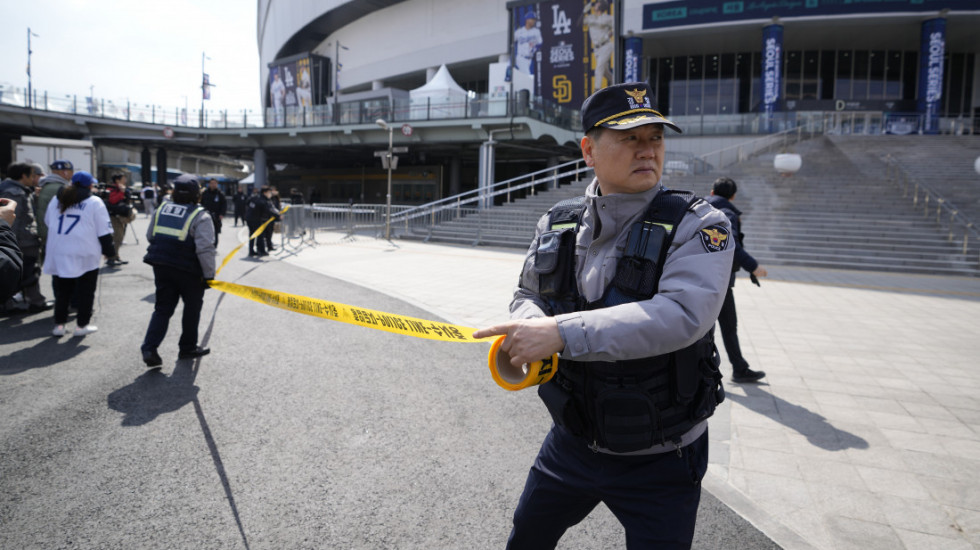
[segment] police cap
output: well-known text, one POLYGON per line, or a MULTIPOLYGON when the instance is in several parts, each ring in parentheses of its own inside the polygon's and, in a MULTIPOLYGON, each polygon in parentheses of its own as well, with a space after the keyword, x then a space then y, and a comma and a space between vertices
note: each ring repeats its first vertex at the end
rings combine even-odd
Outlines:
POLYGON ((647 83, 635 82, 610 86, 599 90, 586 99, 582 106, 582 117, 583 129, 586 133, 596 127, 602 127, 617 130, 624 130, 647 124, 661 124, 679 133, 683 132, 677 125, 667 119, 652 107, 653 91, 647 83))

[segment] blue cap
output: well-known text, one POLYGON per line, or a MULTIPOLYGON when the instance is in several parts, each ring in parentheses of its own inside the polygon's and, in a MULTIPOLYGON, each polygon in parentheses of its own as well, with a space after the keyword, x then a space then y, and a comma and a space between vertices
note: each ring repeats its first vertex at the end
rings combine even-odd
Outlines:
POLYGON ((70 161, 66 160, 56 160, 49 165, 52 170, 73 170, 73 165, 70 161))
POLYGON ((97 183, 97 180, 89 173, 85 171, 78 171, 73 174, 71 181, 75 186, 80 187, 90 187, 93 183, 97 183))

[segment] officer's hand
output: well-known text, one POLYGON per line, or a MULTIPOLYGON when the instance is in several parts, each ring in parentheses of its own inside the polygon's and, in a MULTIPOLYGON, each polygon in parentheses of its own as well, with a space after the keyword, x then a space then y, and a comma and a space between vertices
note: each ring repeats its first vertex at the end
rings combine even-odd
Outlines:
POLYGON ((504 335, 506 338, 501 345, 501 349, 509 355, 513 366, 519 368, 526 363, 537 361, 547 358, 564 349, 564 343, 561 337, 557 322, 552 316, 511 321, 476 331, 472 334, 476 338, 481 338, 504 335))
POLYGON ((207 279, 203 279, 202 277, 202 285, 204 290, 211 288, 207 279))
POLYGON ((8 224, 13 225, 16 217, 16 212, 17 202, 10 199, 2 198, 4 199, 0 199, 0 218, 7 222, 8 224))
POLYGON ((754 275, 758 277, 766 277, 768 273, 766 269, 762 266, 758 266, 752 273, 754 275))

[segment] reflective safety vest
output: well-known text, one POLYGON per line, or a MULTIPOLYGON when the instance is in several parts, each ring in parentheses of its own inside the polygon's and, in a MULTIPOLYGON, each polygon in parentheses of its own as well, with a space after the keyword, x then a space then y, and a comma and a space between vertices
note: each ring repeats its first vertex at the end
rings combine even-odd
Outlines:
MULTIPOLYGON (((587 440, 591 449, 623 453, 642 451, 658 445, 672 445, 679 448, 683 435, 713 414, 715 407, 725 398, 719 369, 720 359, 713 341, 713 330, 690 346, 668 354, 640 359, 605 362, 560 359, 556 375, 548 382, 538 387, 538 392, 557 425, 587 440)), ((560 202, 550 211, 549 230, 540 236, 535 266, 539 276, 539 292, 549 303, 554 314, 594 309, 650 299, 656 294, 665 259, 677 228, 688 209, 700 199, 692 193, 680 191, 662 191, 653 200, 642 218, 631 227, 623 255, 618 261, 616 275, 599 301, 588 303, 579 295, 575 277, 575 242, 585 208, 585 196, 560 202)))
POLYGON ((169 201, 162 204, 154 213, 150 244, 143 262, 153 265, 165 265, 202 276, 203 271, 196 253, 196 245, 193 239, 188 239, 191 225, 198 215, 206 210, 197 204, 180 204, 169 201))

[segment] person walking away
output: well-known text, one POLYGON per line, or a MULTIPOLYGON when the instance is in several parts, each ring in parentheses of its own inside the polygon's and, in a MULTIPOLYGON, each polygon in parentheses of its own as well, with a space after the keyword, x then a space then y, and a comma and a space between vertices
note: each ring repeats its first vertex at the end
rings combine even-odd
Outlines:
POLYGON ((183 302, 181 333, 178 343, 178 359, 194 359, 209 354, 211 349, 198 346, 198 328, 205 290, 209 288, 206 281, 213 279, 216 268, 214 238, 214 226, 207 211, 198 204, 201 194, 199 178, 190 174, 183 174, 174 181, 172 198, 157 208, 147 230, 148 248, 143 261, 153 267, 155 287, 155 306, 141 346, 142 359, 149 369, 163 365, 158 349, 166 335, 169 323, 179 301, 183 302))
MULTIPOLYGON (((267 186, 263 186, 259 191, 259 193, 252 196, 249 200, 247 205, 246 220, 250 237, 271 217, 279 218, 279 211, 272 206, 270 199, 272 192, 271 188, 267 186)), ((255 239, 249 239, 249 248, 248 257, 260 257, 269 256, 266 247, 266 241, 263 234, 259 234, 255 239)), ((264 231, 270 230, 268 225, 264 231)))
POLYGON ((106 265, 110 267, 117 267, 129 263, 119 258, 119 252, 124 240, 127 225, 135 219, 135 212, 132 206, 130 191, 127 187, 127 176, 123 174, 113 174, 111 178, 111 183, 107 187, 104 198, 109 212, 113 230, 113 238, 115 250, 115 256, 108 259, 106 265))
POLYGON ((37 201, 38 223, 38 234, 41 239, 41 249, 45 250, 45 242, 47 234, 47 226, 44 219, 48 206, 51 201, 63 187, 69 185, 74 172, 73 166, 71 162, 66 160, 57 160, 48 165, 52 172, 44 177, 39 181, 40 189, 37 201))
POLYGON ((152 215, 156 208, 156 198, 157 194, 154 185, 151 183, 144 183, 141 193, 141 197, 143 201, 144 211, 148 218, 152 215))
POLYGON ((209 213, 214 224, 215 242, 215 247, 217 247, 219 237, 222 225, 222 219, 227 210, 227 203, 225 195, 219 188, 218 181, 213 178, 209 180, 208 188, 202 193, 201 204, 209 213))
POLYGON ((262 235, 264 237, 267 251, 273 251, 277 249, 273 244, 273 236, 280 218, 278 214, 282 209, 280 195, 276 186, 269 186, 270 192, 269 201, 272 208, 276 214, 276 219, 266 227, 262 235))
POLYGON ((4 314, 22 313, 26 312, 35 313, 48 310, 53 307, 53 302, 47 300, 40 290, 41 265, 39 259, 41 252, 41 241, 37 231, 37 219, 34 207, 34 193, 39 180, 33 173, 33 167, 26 163, 13 163, 8 167, 7 178, 0 182, 0 199, 8 199, 16 203, 15 218, 12 227, 17 240, 17 244, 23 256, 23 264, 22 275, 18 286, 24 300, 18 301, 13 298, 8 299, 4 307, 4 314))
POLYGON ((2 304, 19 290, 23 267, 23 256, 17 244, 16 236, 11 226, 15 220, 17 203, 9 199, 0 199, 0 304, 2 304))
POLYGON ((245 225, 245 215, 247 200, 247 196, 243 191, 241 186, 238 186, 236 192, 232 197, 234 212, 234 227, 238 226, 239 218, 245 225))
POLYGON ((691 547, 704 474, 708 463, 707 420, 723 397, 712 328, 722 304, 733 257, 728 218, 692 193, 664 189, 660 180, 665 158, 664 128, 681 129, 652 108, 653 92, 646 83, 626 83, 603 88, 585 100, 581 112, 585 134, 580 143, 585 162, 596 174, 581 198, 559 203, 539 221, 510 308, 512 321, 475 331, 474 337, 506 336, 499 357, 516 367, 562 353, 553 378, 537 388, 554 421, 529 473, 513 519, 507 549, 552 549, 566 530, 582 520, 602 501, 623 525, 628 549, 691 547))
POLYGON ((77 308, 76 326, 74 336, 83 336, 97 331, 98 327, 90 322, 92 317, 94 300, 102 256, 111 257, 115 255, 110 217, 103 201, 91 195, 91 187, 97 180, 86 171, 78 171, 72 176, 71 184, 64 186, 49 204, 44 217, 49 228, 44 265, 45 272, 51 274, 55 295, 54 319, 55 325, 51 335, 58 337, 65 335, 70 305, 75 304, 77 308))
POLYGON ((742 268, 752 275, 752 281, 758 284, 757 277, 766 277, 768 273, 744 248, 744 235, 741 231, 741 211, 732 204, 737 191, 737 183, 730 178, 721 177, 714 182, 710 196, 705 199, 716 208, 722 211, 729 218, 732 228, 731 233, 734 237, 734 260, 727 290, 718 320, 724 346, 733 370, 732 381, 738 383, 753 383, 765 377, 765 372, 752 370, 742 355, 737 330, 737 314, 733 290, 736 272, 742 268))

